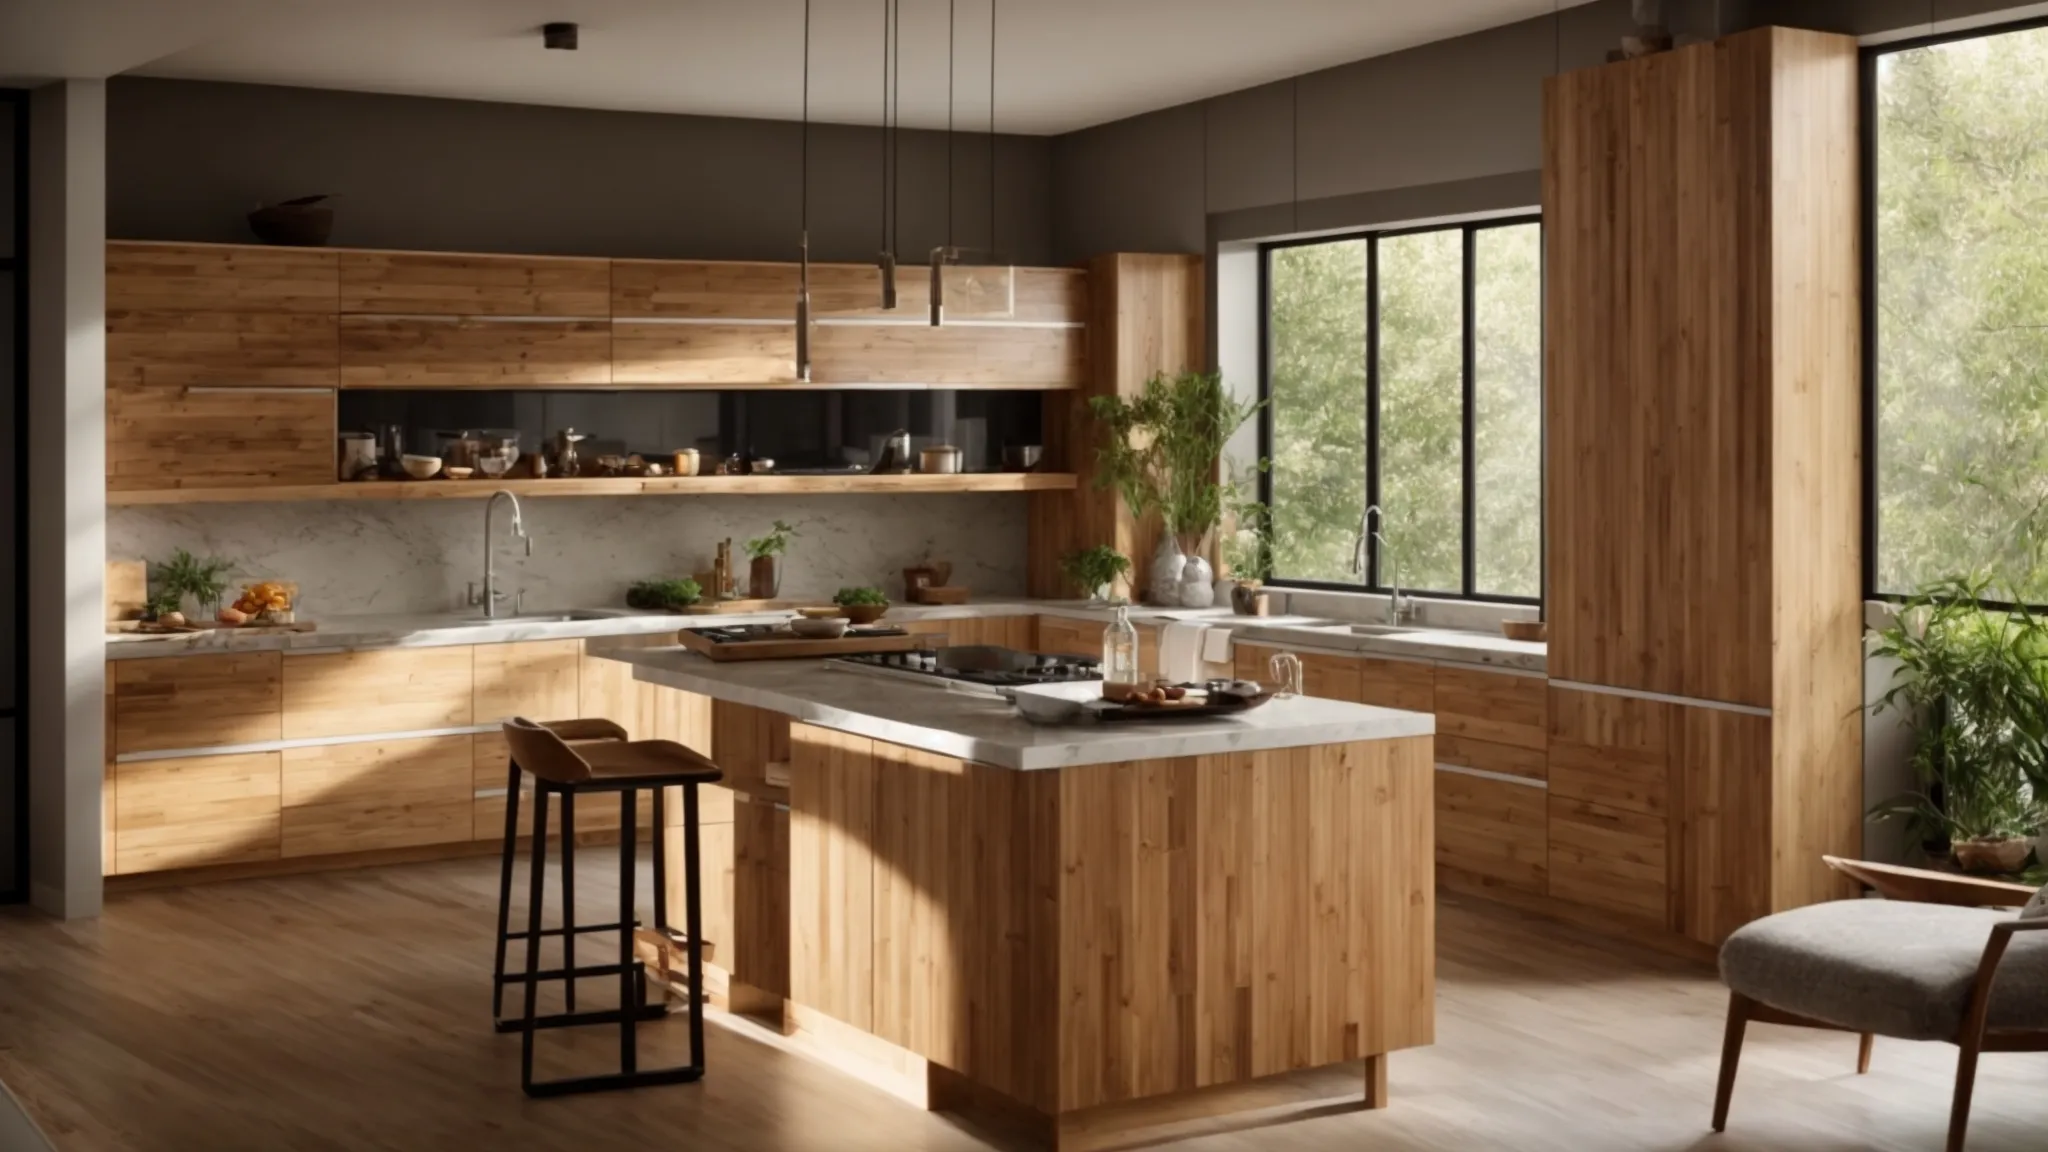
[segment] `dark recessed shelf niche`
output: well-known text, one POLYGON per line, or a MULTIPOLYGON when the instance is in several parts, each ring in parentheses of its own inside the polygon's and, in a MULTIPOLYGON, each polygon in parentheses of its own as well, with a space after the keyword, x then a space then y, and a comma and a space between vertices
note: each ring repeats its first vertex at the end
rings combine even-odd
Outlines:
POLYGON ((579 449, 586 456, 638 453, 653 460, 687 447, 700 450, 708 472, 715 462, 742 450, 774 460, 777 470, 839 468, 868 465, 882 438, 901 428, 912 433, 914 447, 948 443, 963 449, 965 471, 1000 471, 1004 446, 1043 444, 1042 392, 978 390, 716 391, 580 390, 503 390, 341 391, 338 412, 340 430, 371 430, 392 423, 404 427, 407 451, 438 453, 443 431, 518 431, 523 452, 537 450, 565 427, 590 436, 579 449))

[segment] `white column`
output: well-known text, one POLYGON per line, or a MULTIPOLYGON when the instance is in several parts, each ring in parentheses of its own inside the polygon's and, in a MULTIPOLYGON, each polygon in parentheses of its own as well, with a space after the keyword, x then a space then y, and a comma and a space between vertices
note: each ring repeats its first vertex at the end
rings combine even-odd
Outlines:
POLYGON ((105 476, 105 82, 70 80, 47 84, 31 93, 28 474, 29 681, 26 687, 30 783, 30 893, 37 908, 65 919, 99 914, 102 897, 102 786, 105 716, 104 648, 105 476))

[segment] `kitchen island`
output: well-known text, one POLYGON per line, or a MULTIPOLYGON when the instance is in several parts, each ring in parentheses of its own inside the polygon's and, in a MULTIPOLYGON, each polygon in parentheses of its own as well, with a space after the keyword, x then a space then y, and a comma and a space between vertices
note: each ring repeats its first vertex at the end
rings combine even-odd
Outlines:
POLYGON ((1084 1129, 1096 1133, 1141 1100, 1152 1122, 1163 1098, 1201 1097, 1204 1110, 1232 1107, 1210 1098, 1255 1079, 1346 1062, 1362 1062, 1366 1104, 1385 1104, 1387 1054, 1434 1041, 1433 755, 1431 715, 1304 697, 1276 700, 1240 718, 1064 728, 1034 728, 992 697, 862 673, 823 660, 716 664, 682 648, 635 648, 606 654, 631 666, 635 679, 786 721, 770 772, 786 780, 786 936, 770 945, 774 924, 741 929, 726 956, 781 946, 771 997, 750 1009, 927 1107, 1000 1114, 1055 1146, 1084 1129))

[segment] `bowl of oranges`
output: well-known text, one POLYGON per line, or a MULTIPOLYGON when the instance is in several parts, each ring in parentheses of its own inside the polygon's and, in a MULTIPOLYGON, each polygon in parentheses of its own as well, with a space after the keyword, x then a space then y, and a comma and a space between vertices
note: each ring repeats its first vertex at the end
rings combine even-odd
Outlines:
POLYGON ((221 609, 218 615, 220 623, 234 626, 291 624, 295 622, 294 607, 297 590, 296 585, 288 582, 265 581, 246 585, 232 605, 221 609))

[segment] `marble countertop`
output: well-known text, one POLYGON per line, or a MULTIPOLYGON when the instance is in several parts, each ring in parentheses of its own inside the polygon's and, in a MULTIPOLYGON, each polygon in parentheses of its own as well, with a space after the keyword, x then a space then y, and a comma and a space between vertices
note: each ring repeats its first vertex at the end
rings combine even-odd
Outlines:
POLYGON ((1041 727, 1021 719, 1008 702, 982 693, 899 680, 820 660, 778 660, 718 663, 680 647, 617 650, 603 655, 632 665, 637 679, 789 715, 796 720, 952 757, 1017 770, 1054 769, 1080 765, 1432 735, 1433 715, 1306 697, 1279 698, 1240 716, 1207 720, 1041 727))
MULTIPOLYGON (((789 612, 694 616, 609 609, 577 611, 578 620, 547 620, 539 618, 569 613, 536 611, 515 618, 487 621, 473 613, 341 616, 320 619, 315 632, 254 634, 223 630, 163 635, 120 633, 107 636, 107 659, 131 659, 225 651, 324 651, 463 645, 656 633, 680 629, 778 621, 790 617, 789 612)), ((1359 634, 1319 616, 1242 617, 1222 608, 1195 610, 1136 607, 1130 612, 1134 623, 1157 627, 1179 620, 1232 631, 1232 641, 1298 650, 1460 663, 1541 674, 1545 667, 1546 644, 1512 641, 1494 633, 1423 628, 1386 635, 1359 634)), ((1032 614, 1101 621, 1112 619, 1114 610, 1085 602, 999 599, 951 606, 895 605, 886 620, 904 622, 1032 614)))

